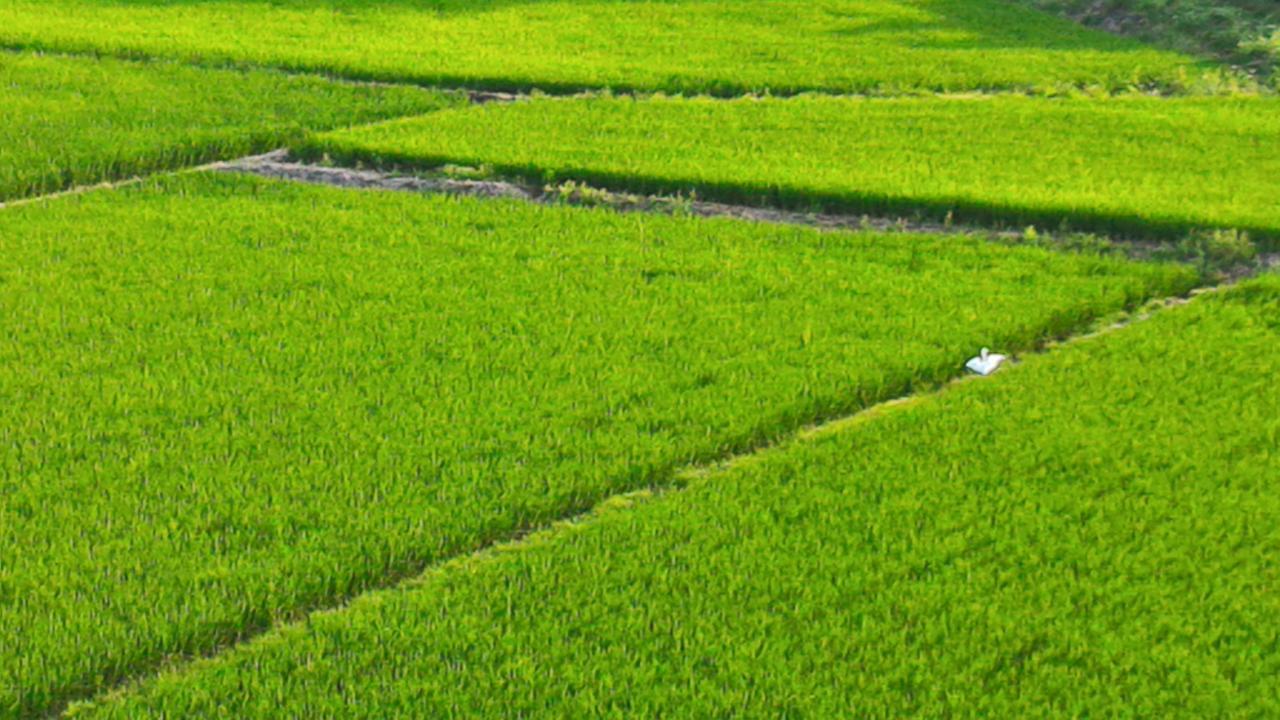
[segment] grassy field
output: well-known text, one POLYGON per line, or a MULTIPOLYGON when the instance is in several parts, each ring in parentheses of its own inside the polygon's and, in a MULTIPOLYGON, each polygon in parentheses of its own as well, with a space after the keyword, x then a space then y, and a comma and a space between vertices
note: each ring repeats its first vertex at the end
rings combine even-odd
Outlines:
POLYGON ((447 162, 488 166, 499 172, 546 180, 579 180, 614 189, 660 192, 695 192, 701 197, 758 204, 876 213, 911 214, 969 222, 1060 227, 1176 238, 1195 228, 1218 227, 1248 230, 1260 238, 1280 239, 1280 103, 1273 98, 1053 100, 1007 97, 972 99, 844 99, 811 97, 782 100, 740 100, 597 98, 541 101, 467 108, 313 137, 303 148, 303 154, 384 164, 429 166, 447 162))
POLYGON ((979 240, 829 233, 786 227, 386 193, 359 193, 232 177, 189 176, 114 192, 101 192, 0 211, 0 500, 0 716, 38 712, 152 666, 168 653, 201 653, 305 607, 329 603, 491 540, 585 508, 611 493, 670 481, 673 468, 745 449, 816 419, 843 413, 951 376, 980 343, 1022 350, 1152 295, 1183 291, 1196 281, 1187 269, 999 246, 979 240))
POLYGON ((492 553, 453 562, 398 590, 370 595, 341 611, 320 614, 207 663, 167 675, 85 711, 82 717, 815 717, 1037 716, 1266 717, 1280 712, 1276 576, 1280 571, 1280 453, 1280 279, 1272 277, 1161 315, 1137 326, 1036 357, 998 376, 879 413, 694 481, 686 490, 618 509, 492 553))
POLYGON ((0 200, 60 190, 69 187, 266 151, 301 138, 309 129, 328 129, 409 114, 421 114, 457 102, 437 93, 408 88, 354 86, 311 77, 290 77, 270 72, 207 71, 169 63, 140 63, 0 52, 0 200))
POLYGON ((28 47, 154 56, 321 71, 351 77, 509 89, 569 90, 600 87, 724 94, 769 90, 779 94, 811 90, 842 92, 1008 88, 1027 89, 1087 85, 1115 88, 1151 84, 1175 89, 1199 72, 1195 60, 1082 28, 1063 20, 997 0, 757 0, 748 4, 731 0, 663 0, 647 2, 612 0, 562 0, 533 2, 510 0, 273 0, 197 1, 185 0, 8 0, 0 5, 0 43, 28 47))
POLYGON ((1266 73, 1280 50, 1268 0, 0 0, 0 720, 60 717, 1280 717, 1280 386, 1280 247, 1280 102, 1266 73), (430 174, 429 181, 256 162, 219 172, 198 166, 284 147, 302 161, 430 174), (984 345, 1019 359, 992 378, 950 384, 984 345), (799 212, 721 211, 779 222, 730 221, 691 197, 799 212), (449 196, 518 194, 495 177, 542 189, 523 199, 449 196), (1199 285, 1239 281, 1240 285, 1176 303, 1199 285), (863 231, 821 231, 805 224, 859 225, 863 231), (513 101, 472 90, 530 91, 513 101), (600 188, 672 198, 606 196, 600 188))

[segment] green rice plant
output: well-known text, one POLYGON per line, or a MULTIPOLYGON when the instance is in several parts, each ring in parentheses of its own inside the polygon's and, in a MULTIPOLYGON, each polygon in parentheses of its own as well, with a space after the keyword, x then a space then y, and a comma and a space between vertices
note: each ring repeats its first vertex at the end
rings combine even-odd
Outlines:
POLYGON ((887 92, 997 88, 1051 89, 1066 85, 1121 89, 1136 85, 1175 88, 1201 67, 1195 60, 1080 27, 1068 21, 999 0, 673 0, 638 2, 619 0, 218 0, 7 0, 0 5, 0 43, 22 47, 166 57, 210 63, 250 64, 331 73, 349 77, 510 90, 574 91, 585 87, 732 95, 749 91, 788 94, 810 90, 837 92, 887 92))
POLYGON ((938 220, 1084 230, 1177 239, 1196 229, 1238 229, 1266 242, 1280 239, 1280 102, 1277 98, 1113 99, 1051 99, 1006 96, 981 98, 859 99, 820 97, 728 101, 674 98, 593 98, 556 100, 456 109, 428 116, 317 136, 300 147, 304 154, 326 153, 336 159, 422 167, 447 162, 490 165, 498 172, 555 181, 575 180, 617 190, 669 193, 694 190, 704 197, 753 204, 892 214, 921 214, 938 220))
POLYGON ((196 69, 168 63, 141 63, 0 52, 0 200, 15 198, 274 149, 301 138, 307 129, 329 129, 411 114, 419 114, 460 102, 438 93, 411 88, 363 87, 311 77, 289 77, 279 73, 196 69))
POLYGON ((950 378, 981 344, 1021 351, 1157 294, 1187 291, 1197 280, 1190 270, 953 238, 822 232, 792 227, 396 193, 346 191, 232 176, 194 173, 0 210, 0 502, 0 717, 39 714, 157 667, 168 656, 206 653, 308 608, 329 605, 442 560, 582 510, 614 493, 675 482, 676 468, 750 449, 804 425, 950 378))
POLYGON ((1036 356, 997 375, 874 413, 694 480, 682 491, 609 509, 509 547, 445 564, 394 590, 369 594, 341 610, 317 614, 210 660, 168 672, 75 714, 82 718, 319 717, 1272 717, 1280 712, 1280 596, 1274 589, 1280 566, 1280 352, 1280 278, 1272 277, 1166 312, 1135 326, 1036 356))

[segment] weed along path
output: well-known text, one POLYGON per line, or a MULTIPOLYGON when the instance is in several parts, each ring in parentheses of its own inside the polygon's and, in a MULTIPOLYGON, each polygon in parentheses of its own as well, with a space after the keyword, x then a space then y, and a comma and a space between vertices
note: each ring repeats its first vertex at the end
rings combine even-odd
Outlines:
POLYGON ((671 482, 676 469, 759 446, 807 424, 845 414, 952 376, 958 363, 984 343, 1021 352, 1151 298, 1187 292, 1199 279, 1187 268, 996 245, 972 238, 820 232, 785 226, 535 205, 517 201, 356 192, 221 174, 185 174, 120 189, 7 209, 0 214, 1 333, 0 432, 14 450, 5 456, 7 518, 0 542, 5 587, 24 602, 0 606, 0 704, 20 715, 41 712, 157 667, 167 656, 206 653, 310 608, 326 606, 455 555, 583 510, 614 493, 671 482))

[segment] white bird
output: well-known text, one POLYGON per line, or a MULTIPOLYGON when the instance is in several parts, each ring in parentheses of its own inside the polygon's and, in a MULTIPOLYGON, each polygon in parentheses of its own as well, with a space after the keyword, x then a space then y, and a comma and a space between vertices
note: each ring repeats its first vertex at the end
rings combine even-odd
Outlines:
POLYGON ((997 370, 1004 362, 1007 359, 1005 355, 990 353, 989 348, 983 347, 978 357, 973 358, 968 361, 965 366, 968 370, 982 376, 988 376, 997 370))

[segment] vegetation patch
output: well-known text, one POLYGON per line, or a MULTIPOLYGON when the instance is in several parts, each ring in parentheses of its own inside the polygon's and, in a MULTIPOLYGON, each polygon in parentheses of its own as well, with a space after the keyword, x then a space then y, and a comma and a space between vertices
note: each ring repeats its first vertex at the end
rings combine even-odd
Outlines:
POLYGON ((964 99, 858 99, 819 97, 723 101, 661 97, 645 99, 600 97, 465 108, 315 137, 300 147, 303 155, 352 162, 425 167, 447 163, 491 167, 499 172, 548 182, 583 181, 610 189, 689 195, 749 204, 885 214, 917 214, 937 220, 1094 231, 1130 236, 1179 239, 1198 229, 1235 229, 1267 242, 1280 239, 1280 99, 1259 97, 1176 99, 1042 99, 1002 96, 964 99))
POLYGON ((1280 494, 1276 494, 1280 437, 1280 279, 1270 277, 1160 315, 1120 332, 1056 349, 997 375, 895 408, 694 481, 688 489, 552 532, 504 550, 447 565, 398 590, 373 594, 338 612, 320 614, 228 653, 83 709, 83 717, 311 717, 380 715, 389 708, 417 717, 841 717, 853 709, 865 716, 1271 716, 1280 711, 1279 597, 1270 581, 1280 569, 1280 494))
POLYGON ((459 102, 441 94, 413 88, 367 87, 265 71, 244 72, 196 69, 169 63, 141 63, 0 52, 0 200, 45 193, 71 187, 260 152, 300 139, 308 129, 329 129, 434 110, 459 102))
POLYGON ((1023 0, 1025 4, 1066 15, 1089 26, 1138 38, 1144 41, 1185 52, 1209 56, 1263 76, 1272 75, 1280 58, 1280 6, 1273 0, 1023 0))
POLYGON ((802 426, 946 379, 981 344, 1022 351, 1145 298, 1186 291, 1197 279, 1183 268, 1001 246, 973 239, 821 232, 758 224, 300 186, 239 176, 188 174, 125 188, 15 207, 0 213, 0 627, 0 716, 33 715, 155 667, 167 656, 207 652, 304 609, 328 604, 517 532, 586 509, 612 493, 673 482, 675 468, 745 450, 802 426))
POLYGON ((726 94, 768 91, 787 94, 805 91, 894 93, 919 90, 1048 89, 1070 86, 1178 88, 1201 73, 1197 60, 1084 28, 1069 21, 999 0, 821 0, 661 0, 641 3, 618 0, 298 0, 193 2, 185 0, 8 0, 0 5, 0 42, 23 47, 153 56, 320 71, 350 77, 472 87, 477 89, 566 91, 587 88, 726 94))

